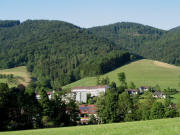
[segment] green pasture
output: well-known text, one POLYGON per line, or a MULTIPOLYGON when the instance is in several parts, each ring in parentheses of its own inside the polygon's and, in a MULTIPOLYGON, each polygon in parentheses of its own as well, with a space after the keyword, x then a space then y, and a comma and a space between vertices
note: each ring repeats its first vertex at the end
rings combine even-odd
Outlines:
POLYGON ((13 74, 16 79, 17 79, 17 83, 9 83, 7 79, 5 78, 0 79, 0 83, 8 83, 10 87, 16 86, 16 85, 21 83, 22 84, 26 86, 28 85, 31 79, 30 80, 30 75, 25 66, 20 66, 18 67, 7 69, 0 70, 0 74, 13 74))
MULTIPOLYGON (((136 87, 145 86, 154 86, 158 84, 161 88, 162 89, 169 88, 167 87, 173 88, 180 89, 179 85, 180 80, 179 75, 180 77, 180 67, 171 65, 161 62, 145 59, 137 61, 128 64, 119 68, 118 68, 113 71, 99 77, 104 77, 108 76, 110 79, 110 81, 115 81, 118 85, 119 83, 117 75, 117 74, 121 72, 125 72, 128 84, 129 83, 132 82, 131 81, 135 83, 136 87)), ((75 82, 65 86, 65 88, 71 88, 77 86, 91 86, 96 85, 96 77, 87 77, 75 82)))
POLYGON ((180 118, 175 118, 171 119, 167 119, 155 120, 144 121, 130 122, 120 123, 106 124, 98 125, 82 126, 66 127, 56 128, 40 129, 32 130, 16 131, 4 132, 0 132, 0 135, 179 135, 180 131, 180 118))

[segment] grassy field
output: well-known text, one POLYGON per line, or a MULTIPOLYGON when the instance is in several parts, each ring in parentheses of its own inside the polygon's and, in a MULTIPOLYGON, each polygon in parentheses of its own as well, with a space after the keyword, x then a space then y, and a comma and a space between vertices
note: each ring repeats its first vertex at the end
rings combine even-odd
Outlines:
MULTIPOLYGON (((110 79, 110 81, 115 81, 118 85, 119 83, 117 75, 120 72, 125 72, 128 84, 131 80, 132 81, 135 83, 136 87, 145 86, 154 86, 157 84, 163 89, 168 87, 173 88, 179 89, 178 83, 180 82, 180 77, 179 79, 180 73, 180 67, 171 65, 161 62, 150 60, 145 59, 137 61, 136 61, 121 67, 113 71, 101 76, 102 77, 106 77, 107 75, 110 79)), ((89 78, 85 78, 65 86, 67 89, 67 87, 71 88, 77 86, 91 86, 96 85, 96 77, 87 77, 89 78)))
MULTIPOLYGON (((13 74, 16 79, 17 77, 17 82, 18 84, 20 83, 26 86, 28 85, 31 80, 30 77, 30 75, 27 70, 25 66, 21 66, 19 67, 8 69, 6 69, 0 70, 0 74, 13 74)), ((0 79, 0 82, 8 83, 7 79, 0 79)), ((12 87, 16 85, 17 85, 16 83, 12 83, 8 85, 11 87, 12 87)))
POLYGON ((82 126, 72 127, 54 128, 45 129, 29 130, 20 131, 4 132, 0 132, 0 135, 179 135, 180 133, 180 118, 174 118, 172 119, 150 120, 148 121, 130 122, 122 123, 106 124, 98 125, 82 126))

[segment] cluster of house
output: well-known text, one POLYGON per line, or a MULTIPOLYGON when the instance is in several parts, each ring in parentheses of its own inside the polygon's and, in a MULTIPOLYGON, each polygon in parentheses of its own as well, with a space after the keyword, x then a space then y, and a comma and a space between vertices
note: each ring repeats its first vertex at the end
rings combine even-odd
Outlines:
MULTIPOLYGON (((131 95, 142 94, 147 91, 151 90, 152 92, 152 87, 146 86, 142 86, 138 89, 126 89, 127 93, 129 93, 131 95)), ((164 92, 160 91, 156 91, 153 93, 153 97, 155 98, 159 98, 164 99, 166 98, 166 94, 164 92)))
MULTIPOLYGON (((79 108, 80 115, 81 121, 81 123, 87 123, 90 117, 90 115, 94 115, 96 119, 97 117, 97 109, 96 105, 91 105, 81 104, 83 103, 87 103, 88 94, 90 97, 94 97, 99 96, 102 94, 100 93, 105 93, 106 91, 109 87, 106 85, 102 85, 100 86, 92 86, 80 87, 76 87, 72 88, 71 93, 69 96, 69 97, 74 98, 76 102, 80 103, 79 108)), ((142 86, 138 89, 126 89, 125 91, 131 95, 141 94, 152 89, 151 87, 142 86)), ((154 92, 153 95, 156 98, 166 98, 166 94, 165 96, 164 92, 156 91, 158 92, 154 92)), ((53 94, 56 92, 54 91, 50 92, 46 92, 50 100, 51 99, 53 94)), ((37 93, 36 96, 37 99, 40 99, 40 94, 37 93)))

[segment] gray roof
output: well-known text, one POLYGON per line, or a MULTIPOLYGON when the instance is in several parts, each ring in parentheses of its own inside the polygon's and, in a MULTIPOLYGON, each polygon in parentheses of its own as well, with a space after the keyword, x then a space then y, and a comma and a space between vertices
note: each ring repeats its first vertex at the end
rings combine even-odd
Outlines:
POLYGON ((155 95, 160 96, 165 95, 165 93, 160 91, 157 91, 152 94, 155 95))

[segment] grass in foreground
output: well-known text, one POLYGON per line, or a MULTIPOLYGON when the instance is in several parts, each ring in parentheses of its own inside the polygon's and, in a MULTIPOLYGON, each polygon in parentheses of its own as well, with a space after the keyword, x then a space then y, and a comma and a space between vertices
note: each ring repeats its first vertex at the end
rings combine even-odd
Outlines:
MULTIPOLYGON (((26 86, 28 85, 31 80, 30 77, 30 75, 27 70, 25 66, 21 66, 19 67, 8 69, 6 69, 0 70, 0 74, 13 74, 15 78, 17 78, 18 83, 20 83, 26 86)), ((0 79, 0 83, 1 82, 7 83, 8 82, 7 79, 0 79)), ((12 84, 14 83, 8 85, 11 87, 12 87, 16 85, 17 84, 12 84)))
POLYGON ((28 130, 20 131, 4 132, 0 132, 0 135, 179 135, 180 131, 180 118, 174 118, 172 119, 150 120, 148 121, 128 122, 124 123, 104 124, 100 125, 82 126, 73 127, 53 128, 46 129, 28 130))
MULTIPOLYGON (((120 72, 125 72, 127 80, 128 83, 132 81, 136 84, 136 87, 145 86, 155 86, 157 83, 163 89, 168 87, 173 88, 179 89, 179 87, 178 85, 180 81, 179 77, 180 75, 180 67, 171 65, 161 62, 145 59, 137 61, 136 61, 121 67, 113 71, 101 76, 102 77, 106 77, 107 75, 110 79, 110 81, 115 81, 118 85, 119 83, 117 75, 120 72)), ((64 87, 68 88, 67 87, 71 88, 77 86, 91 86, 96 85, 96 77, 87 77, 75 82, 64 87)))

